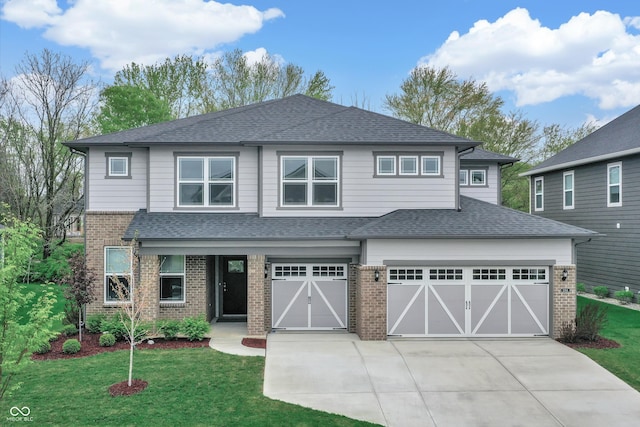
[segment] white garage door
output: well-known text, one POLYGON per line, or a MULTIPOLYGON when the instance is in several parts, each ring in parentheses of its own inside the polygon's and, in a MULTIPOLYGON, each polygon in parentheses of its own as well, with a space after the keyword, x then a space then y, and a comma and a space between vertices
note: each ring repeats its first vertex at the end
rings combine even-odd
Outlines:
POLYGON ((272 318, 273 328, 300 330, 324 330, 347 329, 347 278, 348 270, 346 264, 272 264, 272 318))
POLYGON ((389 267, 388 272, 388 293, 387 330, 389 335, 414 336, 527 336, 549 335, 549 294, 548 267, 389 267))

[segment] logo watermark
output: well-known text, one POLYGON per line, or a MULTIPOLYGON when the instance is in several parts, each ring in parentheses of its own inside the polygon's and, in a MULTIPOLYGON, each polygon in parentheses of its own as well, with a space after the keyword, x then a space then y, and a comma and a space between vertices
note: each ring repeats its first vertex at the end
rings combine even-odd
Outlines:
POLYGON ((28 422, 33 421, 33 417, 30 416, 31 412, 30 408, 26 406, 22 407, 12 406, 9 411, 10 417, 6 417, 6 420, 10 422, 24 422, 24 421, 28 422))

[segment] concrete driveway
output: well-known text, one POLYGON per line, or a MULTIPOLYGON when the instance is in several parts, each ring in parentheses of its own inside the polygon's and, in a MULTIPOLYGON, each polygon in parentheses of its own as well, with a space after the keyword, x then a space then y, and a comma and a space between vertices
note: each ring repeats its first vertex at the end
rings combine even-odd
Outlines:
POLYGON ((640 394, 625 383, 585 356, 548 338, 493 340, 390 340, 386 342, 361 342, 355 334, 302 334, 277 332, 268 336, 264 389, 264 394, 268 397, 383 425, 398 426, 637 426, 640 419, 640 394))

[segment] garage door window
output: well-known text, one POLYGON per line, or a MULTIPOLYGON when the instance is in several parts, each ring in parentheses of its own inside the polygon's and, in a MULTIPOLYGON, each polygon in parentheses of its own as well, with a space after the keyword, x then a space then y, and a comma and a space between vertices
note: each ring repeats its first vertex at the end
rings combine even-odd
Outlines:
POLYGON ((423 280, 423 269, 389 269, 389 280, 423 280))
POLYGON ((463 269, 429 269, 429 276, 430 280, 463 280, 463 269))
POLYGON ((506 280, 506 269, 496 269, 488 268, 486 269, 473 269, 473 280, 506 280))
POLYGON ((287 265, 283 266, 275 266, 274 271, 274 277, 297 277, 306 276, 306 266, 292 265, 287 265))
POLYGON ((344 270, 344 266, 334 265, 315 265, 311 268, 313 269, 312 273, 313 277, 344 277, 345 275, 344 270))
POLYGON ((546 280, 546 269, 542 269, 518 268, 513 268, 512 279, 515 280, 546 280))

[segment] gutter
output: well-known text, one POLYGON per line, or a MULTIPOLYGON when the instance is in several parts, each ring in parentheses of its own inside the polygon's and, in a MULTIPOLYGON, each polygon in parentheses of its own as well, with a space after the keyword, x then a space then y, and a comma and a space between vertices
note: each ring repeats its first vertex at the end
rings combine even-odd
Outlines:
POLYGON ((562 163, 546 167, 535 169, 519 174, 520 177, 536 175, 555 170, 569 168, 586 164, 591 163, 608 160, 640 153, 640 147, 630 149, 596 156, 562 163))

